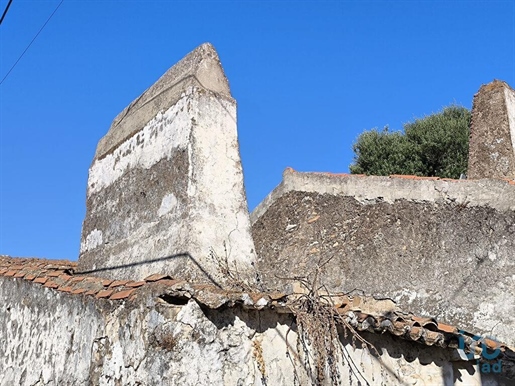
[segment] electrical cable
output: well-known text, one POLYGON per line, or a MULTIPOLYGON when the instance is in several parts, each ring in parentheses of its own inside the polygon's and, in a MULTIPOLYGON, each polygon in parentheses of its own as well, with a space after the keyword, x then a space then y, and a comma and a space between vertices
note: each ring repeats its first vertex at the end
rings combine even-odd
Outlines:
POLYGON ((9 0, 9 1, 0 19, 0 24, 2 23, 6 15, 13 0, 9 0))
POLYGON ((61 0, 57 7, 55 9, 40 29, 25 49, 10 69, 0 82, 0 86, 2 84, 21 59, 45 27, 64 1, 65 0, 61 0))

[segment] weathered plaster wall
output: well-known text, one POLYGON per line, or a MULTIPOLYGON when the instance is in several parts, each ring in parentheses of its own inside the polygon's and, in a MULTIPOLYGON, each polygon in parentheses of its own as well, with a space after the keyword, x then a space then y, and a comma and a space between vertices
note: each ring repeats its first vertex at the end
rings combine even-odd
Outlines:
POLYGON ((95 158, 89 170, 86 217, 83 223, 79 267, 82 271, 97 272, 105 277, 141 279, 155 272, 170 274, 174 277, 223 283, 225 279, 220 273, 220 264, 215 257, 219 257, 249 282, 256 280, 252 265, 255 259, 237 139, 236 106, 215 50, 210 44, 204 44, 191 53, 169 71, 116 118, 107 135, 100 141, 95 158))
MULTIPOLYGON (((308 362, 297 339, 297 328, 291 315, 278 313, 272 310, 245 310, 240 307, 215 309, 200 307, 195 300, 156 297, 151 290, 140 292, 135 300, 113 301, 61 292, 21 279, 0 276, 0 325, 8 327, 0 329, 0 385, 257 385, 306 385, 311 383, 306 368, 308 362)), ((363 333, 365 337, 381 351, 382 365, 377 357, 360 348, 353 349, 351 339, 340 336, 344 348, 340 366, 342 384, 352 384, 389 385, 413 384, 422 385, 479 385, 490 378, 493 385, 509 385, 508 381, 498 376, 481 375, 471 363, 457 360, 456 350, 431 347, 402 340, 392 336, 363 333)))
POLYGON ((281 184, 252 214, 254 240, 265 285, 271 288, 287 288, 291 278, 315 273, 320 264, 319 282, 327 285, 330 291, 342 291, 391 298, 403 309, 463 327, 479 333, 493 336, 513 346, 515 323, 515 187, 504 181, 487 180, 473 181, 450 181, 380 177, 340 176, 311 173, 297 173, 288 168, 281 184))

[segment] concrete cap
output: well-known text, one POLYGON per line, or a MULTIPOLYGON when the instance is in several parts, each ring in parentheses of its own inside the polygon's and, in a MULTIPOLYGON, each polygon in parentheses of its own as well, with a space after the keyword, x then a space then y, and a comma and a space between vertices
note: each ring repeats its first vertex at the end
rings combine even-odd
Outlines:
POLYGON ((184 90, 191 86, 199 87, 228 98, 232 99, 228 82, 215 49, 210 43, 204 43, 191 52, 171 68, 155 83, 137 98, 114 119, 108 132, 99 142, 95 155, 95 159, 101 159, 110 152, 118 145, 140 129, 161 111, 165 110, 176 103, 184 90))
POLYGON ((515 211, 515 182, 503 179, 459 180, 397 175, 387 176, 370 176, 347 174, 337 174, 318 172, 299 172, 287 167, 283 173, 282 181, 254 210, 250 216, 252 226, 266 213, 279 198, 292 191, 354 197, 358 201, 362 203, 370 203, 377 199, 391 203, 401 199, 419 202, 431 202, 435 203, 450 202, 467 206, 479 206, 488 207, 502 211, 515 211))

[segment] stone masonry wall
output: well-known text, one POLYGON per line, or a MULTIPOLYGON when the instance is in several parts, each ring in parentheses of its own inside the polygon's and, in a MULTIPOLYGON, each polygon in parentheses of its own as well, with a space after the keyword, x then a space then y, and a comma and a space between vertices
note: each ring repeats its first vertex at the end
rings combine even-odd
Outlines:
MULTIPOLYGON (((110 300, 82 294, 59 291, 25 279, 0 276, 0 324, 5 327, 0 330, 0 385, 64 386, 69 385, 244 385, 312 385, 309 363, 298 340, 298 329, 291 315, 269 309, 245 309, 240 305, 215 307, 218 301, 227 302, 227 297, 206 293, 198 294, 204 301, 166 295, 172 287, 169 279, 163 286, 149 284, 138 289, 137 295, 123 300, 110 300)), ((510 381, 497 374, 481 374, 471 362, 461 361, 455 350, 426 346, 385 334, 381 335, 362 332, 363 336, 380 351, 381 359, 360 347, 354 348, 350 337, 341 336, 343 353, 337 357, 342 384, 399 385, 411 384, 424 385, 479 385, 488 381, 492 385, 508 386, 510 381)), ((321 384, 331 384, 329 378, 321 384)))
POLYGON ((283 181, 252 214, 254 240, 265 285, 271 288, 286 289, 294 277, 313 276, 319 265, 318 283, 326 285, 329 291, 341 291, 392 299, 402 308, 421 315, 434 317, 447 323, 458 324, 478 333, 493 336, 510 345, 515 345, 514 331, 515 325, 515 186, 505 181, 487 180, 473 181, 461 180, 411 179, 395 177, 338 176, 319 173, 299 173, 287 169, 283 181))

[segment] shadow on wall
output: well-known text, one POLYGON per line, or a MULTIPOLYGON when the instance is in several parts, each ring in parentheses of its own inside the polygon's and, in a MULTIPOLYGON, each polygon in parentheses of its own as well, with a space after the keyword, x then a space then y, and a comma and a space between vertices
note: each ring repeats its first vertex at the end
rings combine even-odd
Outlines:
POLYGON ((134 267, 139 266, 162 262, 175 259, 187 259, 191 260, 194 264, 205 276, 208 280, 218 288, 223 289, 221 285, 218 281, 214 279, 212 275, 188 252, 181 253, 175 254, 169 256, 152 259, 130 263, 113 266, 103 267, 98 268, 90 270, 86 270, 75 272, 76 275, 82 275, 95 274, 110 271, 123 270, 134 267))
MULTIPOLYGON (((388 334, 376 334, 368 332, 359 332, 360 336, 373 345, 379 354, 361 348, 351 333, 339 329, 340 357, 338 361, 344 365, 339 366, 339 378, 343 384, 380 385, 410 385, 414 384, 451 386, 458 385, 497 385, 506 386, 510 385, 509 380, 500 374, 484 371, 473 361, 465 361, 460 358, 455 349, 436 347, 408 341, 388 334)), ((316 384, 314 366, 317 360, 316 356, 305 344, 310 340, 298 341, 299 327, 293 314, 279 314, 271 310, 246 310, 237 308, 211 309, 202 306, 204 314, 220 331, 239 322, 243 322, 251 331, 259 334, 263 349, 261 354, 268 372, 274 366, 280 367, 285 374, 291 372, 299 384, 316 384), (303 352, 304 348, 309 351, 309 355, 303 352)), ((269 382, 264 375, 263 384, 269 382)))
MULTIPOLYGON (((435 384, 447 386, 462 385, 491 385, 506 386, 513 385, 513 379, 508 379, 500 360, 487 361, 471 360, 461 360, 456 350, 430 346, 425 346, 415 342, 408 341, 389 335, 380 335, 367 332, 360 333, 366 340, 374 345, 381 354, 381 359, 371 350, 370 355, 393 377, 397 380, 399 385, 412 385, 414 379, 420 379, 423 385, 431 385, 435 384)), ((353 350, 352 339, 344 338, 340 334, 340 339, 346 353, 350 356, 349 349, 353 350)), ((373 385, 368 378, 364 384, 373 385)), ((354 355, 354 363, 359 356, 354 355)))

